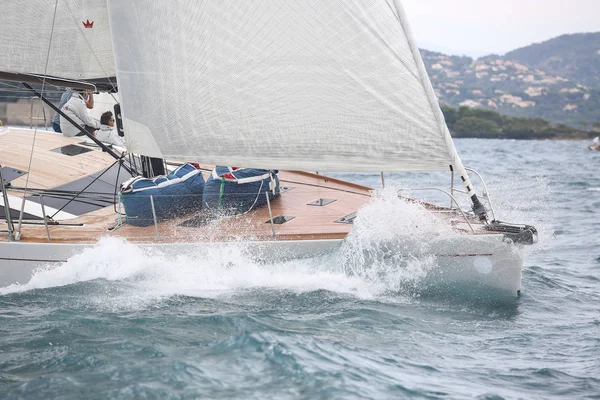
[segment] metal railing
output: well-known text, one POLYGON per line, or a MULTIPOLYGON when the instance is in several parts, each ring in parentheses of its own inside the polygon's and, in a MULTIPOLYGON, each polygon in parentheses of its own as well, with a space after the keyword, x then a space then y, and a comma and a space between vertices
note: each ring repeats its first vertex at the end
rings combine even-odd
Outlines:
MULTIPOLYGON (((36 218, 23 221, 23 225, 30 226, 43 226, 45 231, 46 238, 48 242, 52 241, 52 226, 61 227, 81 227, 87 225, 84 223, 72 223, 60 221, 55 221, 52 217, 48 216, 47 211, 51 213, 56 210, 52 208, 48 210, 46 198, 57 198, 51 193, 38 192, 30 195, 38 198, 39 202, 30 203, 29 207, 38 203, 40 208, 41 214, 35 212, 36 218)), ((164 217, 159 216, 159 207, 163 207, 157 197, 167 197, 171 198, 184 197, 199 197, 199 201, 202 202, 202 195, 192 194, 194 195, 184 194, 182 195, 155 195, 143 196, 149 203, 149 210, 151 213, 151 219, 144 220, 142 225, 134 224, 134 226, 145 227, 154 227, 152 237, 135 235, 135 238, 142 239, 161 240, 161 234, 160 223, 164 221, 164 217)), ((119 199, 114 206, 117 214, 116 225, 108 228, 100 228, 97 233, 108 232, 114 232, 126 223, 127 218, 122 212, 122 208, 123 202, 120 194, 119 199)), ((269 192, 265 192, 266 204, 269 211, 269 220, 273 237, 277 238, 275 227, 276 222, 272 212, 271 203, 269 196, 269 192)), ((197 210, 180 215, 182 217, 186 216, 192 219, 199 216, 197 210)), ((9 213, 9 207, 5 206, 7 210, 10 233, 15 232, 9 213)), ((226 211, 222 216, 231 216, 226 211)), ((90 232, 90 225, 85 229, 90 232)), ((7 190, 3 187, 3 195, 7 190)), ((33 209, 29 208, 30 214, 33 209)), ((162 235, 166 234, 163 229, 162 235)), ((232 216, 241 214, 231 214, 232 216)), ((97 197, 92 195, 90 198, 97 197)), ((89 196, 83 195, 84 198, 89 196)), ((4 204, 8 204, 6 200, 4 204)))
POLYGON ((273 217, 272 212, 269 195, 269 192, 265 192, 266 199, 269 213, 270 221, 272 232, 273 237, 276 238, 276 234, 273 217))
MULTIPOLYGON (((411 190, 416 191, 438 191, 447 195, 451 199, 450 208, 453 209, 453 205, 456 205, 456 209, 458 209, 461 213, 473 231, 471 223, 469 222, 466 214, 456 199, 453 193, 457 192, 465 195, 469 194, 465 191, 454 187, 454 172, 452 172, 451 177, 451 183, 450 192, 440 188, 433 187, 419 188, 415 188, 411 190)), ((487 186, 483 178, 480 173, 475 170, 471 168, 465 168, 465 170, 473 173, 478 177, 481 182, 484 189, 482 197, 487 202, 490 211, 492 215, 492 221, 496 220, 495 212, 492 203, 487 186)))
MULTIPOLYGON (((155 227, 150 231, 146 231, 141 235, 131 233, 136 238, 146 240, 159 240, 161 236, 165 236, 165 229, 160 226, 164 216, 164 205, 158 197, 163 197, 160 195, 151 195, 145 196, 147 203, 147 212, 146 217, 141 217, 133 216, 133 221, 138 221, 138 224, 128 219, 122 211, 123 201, 119 193, 119 199, 115 201, 116 225, 107 228, 105 224, 98 228, 98 232, 113 232, 120 228, 126 221, 135 226, 140 226, 155 227)), ((57 195, 51 191, 39 190, 36 194, 35 190, 31 195, 39 198, 32 204, 39 203, 41 214, 34 212, 40 218, 36 220, 30 220, 25 223, 29 225, 43 225, 48 242, 52 241, 53 226, 70 227, 84 226, 84 223, 78 223, 58 222, 53 219, 56 214, 65 207, 58 210, 52 208, 48 209, 48 204, 52 204, 57 195), (48 217, 47 212, 54 213, 52 217, 48 217), (46 202, 47 198, 51 199, 50 203, 46 202)), ((450 207, 444 209, 456 212, 459 217, 462 215, 463 220, 469 227, 471 231, 475 232, 475 228, 469 216, 469 211, 463 210, 454 194, 446 190, 435 187, 414 188, 413 191, 437 191, 446 195, 451 201, 450 207)), ((280 223, 279 218, 272 207, 272 202, 269 196, 270 191, 264 192, 266 199, 264 204, 268 212, 268 221, 265 217, 265 222, 269 223, 272 236, 276 239, 278 236, 275 225, 280 223)), ((10 215, 10 208, 8 205, 8 199, 7 188, 2 185, 2 194, 4 198, 4 206, 8 224, 8 230, 11 240, 15 240, 15 230, 10 215)), ((206 214, 202 211, 201 213, 189 211, 189 217, 192 219, 197 218, 209 220, 211 213, 217 213, 214 215, 221 215, 216 211, 209 208, 206 214)), ((491 201, 487 192, 487 186, 480 174, 470 168, 469 170, 477 175, 481 181, 485 192, 484 196, 487 201, 495 220, 495 216, 491 201)), ((91 193, 85 194, 79 193, 77 197, 107 197, 103 194, 97 193, 91 193)), ((341 216, 331 210, 332 221, 336 221, 341 216)), ((202 195, 187 195, 164 195, 169 197, 190 196, 199 196, 201 202, 202 195)), ((320 190, 315 190, 315 198, 322 195, 320 190)), ((452 191, 465 194, 466 192, 454 188, 452 191)), ((286 192, 286 186, 281 186, 281 193, 286 192)), ((228 210, 224 210, 223 216, 229 216, 228 210)), ((329 214, 318 213, 321 217, 329 214)), ((401 196, 399 192, 397 196, 405 198, 407 196, 401 196)), ((88 226, 86 231, 90 232, 90 226, 88 226)), ((12 188, 12 190, 18 190, 21 188, 12 188)), ((240 233, 245 230, 241 227, 240 233)), ((187 211, 183 216, 188 216, 187 211)), ((28 208, 31 210, 31 203, 28 208)))
POLYGON ((30 121, 29 128, 32 129, 33 127, 33 122, 36 121, 44 121, 44 126, 47 131, 48 127, 48 121, 46 115, 46 111, 43 103, 41 99, 40 100, 37 96, 33 96, 29 99, 31 100, 30 107, 30 115, 29 119, 30 121), (34 117, 34 102, 36 99, 39 100, 40 105, 42 110, 42 117, 34 117))
POLYGON ((45 211, 45 206, 43 198, 43 194, 39 196, 40 200, 40 203, 42 211, 42 214, 44 222, 47 238, 48 242, 50 242, 51 241, 50 236, 50 234, 48 226, 48 217, 45 211))
POLYGON ((10 241, 15 241, 15 234, 14 225, 12 221, 11 211, 6 188, 2 172, 2 166, 0 163, 0 183, 2 194, 4 206, 6 223, 7 223, 7 229, 6 233, 8 233, 10 241))
POLYGON ((419 188, 413 189, 411 190, 418 191, 429 191, 427 190, 435 191, 439 191, 449 196, 454 204, 456 204, 457 208, 461 213, 464 218, 466 223, 468 224, 472 231, 473 232, 475 232, 473 227, 468 219, 467 215, 466 214, 462 209, 456 199, 452 194, 445 190, 438 188, 433 187, 430 187, 426 188, 419 188))

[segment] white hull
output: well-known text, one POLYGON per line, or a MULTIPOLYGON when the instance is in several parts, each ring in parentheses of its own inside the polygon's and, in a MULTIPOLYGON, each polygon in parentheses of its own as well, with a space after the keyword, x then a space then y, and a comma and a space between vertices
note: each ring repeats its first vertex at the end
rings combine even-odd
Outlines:
MULTIPOLYGON (((345 269, 359 274, 384 264, 389 272, 391 268, 401 272, 403 268, 410 268, 405 261, 427 259, 432 262, 421 271, 422 276, 399 283, 401 287, 406 284, 422 292, 432 292, 449 290, 479 297, 482 293, 497 296, 516 297, 520 293, 523 261, 523 247, 503 242, 503 235, 462 236, 450 237, 431 244, 429 253, 420 255, 414 253, 406 255, 395 253, 395 245, 376 246, 360 256, 360 266, 345 269)), ((183 254, 193 255, 202 254, 203 249, 227 248, 233 246, 240 249, 252 260, 267 263, 281 262, 301 258, 316 257, 326 255, 343 256, 340 250, 344 243, 342 239, 332 240, 301 240, 254 242, 237 242, 148 244, 136 245, 146 252, 159 252, 167 258, 183 254)), ((0 288, 16 283, 26 284, 38 268, 62 264, 72 257, 95 245, 93 244, 70 244, 6 242, 0 244, 0 288)), ((338 258, 333 261, 340 264, 349 263, 347 259, 338 258)))
MULTIPOLYGON (((0 135, 0 149, 13 149, 1 154, 2 162, 14 169, 29 172, 12 178, 6 194, 10 208, 18 215, 22 205, 23 192, 14 188, 26 187, 29 178, 32 185, 52 192, 63 189, 63 203, 51 205, 47 196, 44 209, 40 197, 28 196, 23 210, 33 221, 22 226, 21 242, 10 241, 8 235, 0 235, 0 287, 28 283, 37 268, 63 264, 108 236, 133 243, 145 252, 159 251, 168 256, 182 255, 194 259, 216 249, 224 249, 222 255, 235 249, 254 262, 275 263, 302 258, 333 257, 316 262, 324 267, 362 276, 366 279, 378 282, 383 279, 395 289, 419 293, 449 290, 478 297, 480 293, 516 297, 520 290, 523 260, 522 246, 506 242, 504 233, 491 231, 474 216, 466 217, 458 211, 426 204, 420 205, 405 199, 400 200, 395 191, 374 201, 370 188, 320 175, 294 171, 279 171, 280 181, 288 190, 265 207, 234 217, 213 220, 209 223, 187 224, 203 212, 182 215, 145 227, 126 224, 114 228, 124 217, 111 206, 99 206, 95 210, 83 209, 81 203, 70 211, 65 208, 71 202, 66 196, 69 188, 79 190, 96 176, 107 171, 115 160, 95 147, 73 157, 54 150, 80 144, 80 138, 68 138, 54 134, 39 134, 36 138, 36 153, 45 160, 29 165, 27 140, 33 140, 34 131, 19 129, 10 129, 0 135), (43 215, 53 215, 59 223, 45 226, 42 221, 43 215), (281 224, 273 222, 278 215, 292 218, 281 224), (357 214, 357 223, 347 220, 357 214), (319 203, 319 199, 331 199, 329 203, 319 203), (194 238, 202 238, 205 242, 193 242, 194 238), (252 238, 243 242, 238 238, 252 238)), ((114 187, 110 186, 101 192, 112 196, 114 187)), ((511 236, 519 238, 519 230, 511 236)), ((63 268, 71 268, 68 262, 63 268)))

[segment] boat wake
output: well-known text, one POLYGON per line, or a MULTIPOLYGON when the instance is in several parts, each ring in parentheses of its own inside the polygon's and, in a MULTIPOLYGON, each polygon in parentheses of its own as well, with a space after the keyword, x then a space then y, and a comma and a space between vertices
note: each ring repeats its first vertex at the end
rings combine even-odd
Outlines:
POLYGON ((225 247, 203 248, 202 252, 180 254, 174 259, 166 256, 159 251, 148 250, 120 239, 112 238, 104 238, 95 246, 86 250, 58 266, 52 265, 38 269, 26 285, 13 285, 0 289, 0 294, 4 294, 69 285, 93 280, 124 281, 131 287, 135 287, 149 297, 165 297, 180 295, 208 298, 220 296, 239 289, 258 288, 271 288, 284 289, 302 292, 323 289, 343 293, 349 293, 362 297, 368 298, 373 296, 372 287, 356 277, 348 277, 341 273, 320 268, 320 258, 265 265, 254 262, 243 254, 242 248, 235 244, 225 247))

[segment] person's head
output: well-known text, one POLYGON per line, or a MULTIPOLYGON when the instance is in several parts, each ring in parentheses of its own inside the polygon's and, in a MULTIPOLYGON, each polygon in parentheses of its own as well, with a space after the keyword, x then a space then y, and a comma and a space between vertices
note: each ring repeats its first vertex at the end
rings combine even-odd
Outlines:
POLYGON ((78 88, 73 90, 73 92, 78 94, 83 100, 85 102, 88 109, 92 109, 94 105, 94 99, 93 94, 91 91, 84 89, 78 88))
POLYGON ((115 123, 115 121, 113 115, 111 111, 106 111, 101 115, 100 122, 101 124, 106 125, 113 127, 114 127, 115 123))

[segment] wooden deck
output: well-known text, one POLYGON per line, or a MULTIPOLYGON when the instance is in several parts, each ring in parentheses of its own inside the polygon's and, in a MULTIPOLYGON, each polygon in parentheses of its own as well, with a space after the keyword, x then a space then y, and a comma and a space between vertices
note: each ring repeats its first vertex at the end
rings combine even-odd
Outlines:
POLYGON ((28 187, 35 188, 48 189, 60 186, 93 173, 103 170, 115 161, 111 156, 97 149, 87 153, 71 157, 51 150, 64 146, 83 142, 85 138, 79 137, 69 138, 57 133, 38 130, 36 135, 33 130, 23 129, 10 129, 0 133, 0 165, 8 166, 25 171, 30 171, 29 174, 10 182, 15 186, 25 187, 28 178, 28 187), (31 159, 31 168, 28 167, 31 159))
MULTIPOLYGON (((264 207, 243 215, 223 218, 195 227, 185 227, 180 224, 199 215, 189 215, 146 227, 137 227, 126 224, 115 229, 118 217, 113 207, 107 207, 59 222, 63 225, 50 225, 47 232, 43 222, 38 221, 39 225, 22 225, 21 242, 48 242, 48 234, 52 242, 96 242, 101 236, 121 236, 133 242, 183 242, 257 240, 274 239, 268 208, 264 207)), ((295 217, 282 225, 274 225, 277 240, 305 239, 333 239, 346 237, 352 225, 334 221, 355 212, 370 200, 370 188, 310 173, 283 171, 279 173, 281 187, 290 188, 271 203, 273 217, 282 216, 295 217), (308 204, 322 198, 336 201, 324 206, 316 206, 308 204)), ((0 133, 0 164, 30 172, 10 182, 15 187, 49 189, 58 187, 103 170, 114 163, 114 159, 99 149, 73 156, 51 151, 65 145, 82 143, 81 137, 69 138, 53 133, 20 129, 11 129, 0 133), (35 144, 30 169, 29 164, 34 140, 35 144)), ((9 190, 9 196, 24 197, 22 192, 9 190)), ((0 241, 8 241, 7 234, 0 234, 0 241)), ((4 224, 0 221, 0 231, 4 224)))
MULTIPOLYGON (((21 226, 21 242, 92 243, 106 236, 121 237, 135 243, 212 242, 222 241, 340 239, 347 235, 352 225, 335 221, 356 212, 371 199, 370 188, 307 172, 281 171, 279 175, 280 185, 288 189, 270 203, 273 217, 284 216, 294 218, 282 224, 271 225, 268 207, 259 208, 243 215, 222 218, 193 226, 181 225, 186 221, 203 217, 202 211, 146 227, 138 227, 126 224, 118 225, 119 216, 112 205, 65 220, 59 221, 59 225, 46 225, 40 220, 21 226), (336 200, 324 206, 308 205, 320 199, 336 200)), ((69 138, 51 132, 22 129, 0 130, 0 165, 30 172, 11 181, 12 187, 25 187, 43 189, 55 188, 104 170, 116 161, 97 147, 89 147, 93 151, 71 156, 52 150, 68 145, 78 145, 84 141, 81 137, 69 138)), ((470 233, 470 228, 462 216, 447 209, 430 206, 431 210, 439 213, 442 218, 459 233, 470 233)), ((23 197, 23 191, 9 190, 8 195, 18 199, 23 197)), ((37 213, 41 216, 41 205, 30 202, 29 207, 40 207, 37 213)), ((0 233, 0 242, 9 240, 8 235, 0 233)), ((0 230, 6 230, 5 221, 0 220, 0 230)), ((204 174, 206 180, 211 166, 204 166, 207 170, 204 174)), ((473 217, 470 222, 475 226, 480 225, 473 217)), ((485 233, 480 227, 476 227, 476 233, 485 233)), ((12 209, 20 209, 20 204, 14 206, 11 199, 12 209)))

